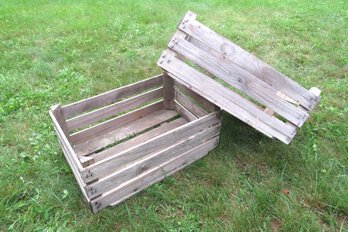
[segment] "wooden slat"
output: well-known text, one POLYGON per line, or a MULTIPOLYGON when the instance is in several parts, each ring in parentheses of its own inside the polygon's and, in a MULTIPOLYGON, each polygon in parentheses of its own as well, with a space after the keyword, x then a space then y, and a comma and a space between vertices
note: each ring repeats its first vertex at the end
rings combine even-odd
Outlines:
POLYGON ((96 122, 103 119, 111 116, 116 115, 122 112, 131 110, 153 100, 160 98, 162 95, 163 89, 160 87, 130 98, 104 107, 84 114, 78 116, 68 120, 67 125, 70 131, 78 128, 85 127, 85 126, 96 122))
POLYGON ((111 156, 122 152, 127 149, 131 147, 133 147, 146 141, 178 127, 188 123, 188 121, 181 117, 179 118, 169 122, 165 122, 160 125, 160 126, 153 129, 137 136, 121 143, 114 146, 98 153, 93 154, 89 156, 88 157, 93 160, 93 163, 100 161, 107 158, 111 156))
POLYGON ((175 89, 175 99, 176 101, 187 109, 198 118, 204 116, 208 114, 208 113, 198 106, 190 99, 185 95, 182 93, 177 89, 175 89))
POLYGON ((225 58, 230 60, 256 76, 262 80, 301 104, 304 107, 308 109, 313 109, 317 102, 318 98, 300 85, 279 72, 267 64, 263 62, 251 54, 225 38, 213 31, 187 14, 178 26, 178 28, 189 35, 194 38, 191 42, 199 41, 207 46, 210 50, 214 50, 220 54, 224 55, 225 58))
POLYGON ((179 103, 175 100, 175 107, 177 112, 179 112, 179 114, 187 120, 189 121, 193 121, 197 119, 198 117, 196 116, 186 108, 179 103))
POLYGON ((295 130, 280 120, 274 117, 271 117, 258 107, 234 92, 227 89, 222 85, 172 56, 168 55, 165 51, 159 60, 158 65, 165 70, 175 79, 182 84, 186 85, 186 86, 223 109, 265 134, 271 137, 275 137, 288 145, 297 131, 295 130))
POLYGON ((164 108, 167 109, 175 109, 174 98, 174 80, 170 77, 164 72, 163 75, 163 98, 164 108))
POLYGON ((80 173, 80 172, 83 168, 76 156, 69 142, 65 136, 57 120, 56 119, 54 114, 52 110, 50 110, 49 113, 53 123, 54 129, 58 138, 59 143, 61 147, 66 160, 68 163, 80 188, 83 194, 86 201, 89 202, 90 200, 86 193, 85 188, 86 184, 85 183, 82 179, 80 173))
POLYGON ((174 84, 175 88, 176 88, 183 93, 188 96, 195 100, 200 106, 208 112, 210 113, 216 110, 214 104, 210 102, 206 99, 201 96, 195 92, 188 88, 184 85, 180 84, 176 80, 174 84))
POLYGON ((98 181, 86 187, 86 191, 90 198, 97 196, 113 189, 123 183, 129 180, 134 178, 148 170, 155 168, 184 153, 215 137, 219 134, 220 128, 220 123, 214 126, 206 129, 188 137, 168 147, 163 150, 157 151, 130 164, 124 168, 104 178, 99 179, 98 181))
POLYGON ((148 89, 153 88, 162 84, 162 74, 161 74, 154 77, 132 84, 119 88, 97 95, 65 106, 63 107, 63 111, 66 118, 71 118, 82 113, 93 109, 102 107, 111 104, 117 100, 122 98, 127 97, 148 89))
POLYGON ((100 178, 109 174, 124 166, 137 159, 153 152, 164 148, 186 137, 191 134, 193 134, 200 130, 201 130, 202 126, 207 127, 218 123, 217 113, 212 113, 208 115, 189 123, 179 127, 177 129, 170 131, 136 146, 128 149, 118 154, 112 156, 99 162, 97 162, 86 168, 85 169, 82 174, 82 178, 87 182, 91 181, 95 179, 100 178))
POLYGON ((216 147, 218 143, 218 136, 201 145, 181 155, 170 160, 166 163, 153 169, 147 171, 143 173, 137 177, 126 182, 112 190, 102 195, 102 196, 91 201, 91 206, 94 213, 108 206, 113 206, 118 204, 128 198, 139 192, 149 186, 180 170, 189 165, 195 161, 200 159, 206 155, 207 155, 209 151, 216 147))
POLYGON ((74 149, 78 156, 83 156, 88 155, 117 141, 120 141, 127 138, 129 136, 139 133, 152 127, 160 124, 178 115, 175 110, 169 110, 161 109, 149 113, 145 115, 134 121, 129 122, 123 124, 118 127, 115 127, 114 130, 108 132, 101 135, 88 140, 75 146, 74 149))
POLYGON ((219 55, 216 53, 209 53, 178 37, 174 35, 168 46, 173 50, 184 56, 188 59, 229 84, 268 107, 283 117, 299 127, 304 123, 308 116, 308 113, 296 107, 277 94, 279 91, 273 88, 273 87, 259 79, 255 76, 239 66, 227 59, 225 59, 223 55, 219 55))
POLYGON ((71 135, 71 140, 73 144, 77 144, 88 140, 89 139, 114 130, 118 127, 136 120, 137 119, 144 116, 149 113, 163 108, 163 101, 158 101, 154 103, 128 113, 106 121, 96 125, 80 131, 71 135))

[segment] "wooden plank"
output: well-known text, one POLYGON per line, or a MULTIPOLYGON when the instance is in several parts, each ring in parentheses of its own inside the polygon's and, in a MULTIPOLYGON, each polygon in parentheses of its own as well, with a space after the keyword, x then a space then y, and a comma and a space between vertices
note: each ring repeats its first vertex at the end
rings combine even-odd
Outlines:
POLYGON ((82 177, 86 182, 105 176, 130 163, 144 156, 153 152, 164 148, 186 137, 191 134, 193 134, 200 130, 202 126, 206 127, 211 126, 218 123, 219 121, 216 113, 212 113, 208 115, 189 123, 179 127, 177 129, 169 131, 157 137, 151 139, 143 143, 136 146, 130 148, 118 154, 112 156, 99 162, 97 162, 88 167, 83 170, 82 177))
POLYGON ((182 93, 177 89, 175 89, 175 99, 176 101, 187 109, 198 118, 199 118, 208 114, 208 113, 198 106, 190 99, 182 93))
POLYGON ((174 86, 176 88, 181 92, 195 100, 200 106, 209 113, 210 113, 216 110, 215 105, 195 92, 188 88, 184 85, 180 84, 179 82, 175 81, 174 86))
POLYGON ((175 109, 174 98, 174 80, 170 77, 164 72, 163 75, 163 98, 164 108, 167 109, 175 109))
POLYGON ((94 213, 108 206, 112 206, 116 205, 146 188, 147 187, 155 183, 160 181, 166 177, 171 175, 175 173, 189 165, 195 161, 200 159, 206 155, 207 155, 209 151, 216 147, 218 143, 218 136, 201 145, 181 155, 176 157, 164 164, 160 166, 153 169, 147 171, 135 178, 125 182, 111 191, 104 194, 102 196, 91 201, 91 206, 94 213))
POLYGON ((116 101, 123 98, 128 97, 135 94, 148 89, 153 88, 162 84, 162 74, 150 78, 142 81, 119 88, 97 95, 65 106, 63 107, 63 111, 66 118, 71 118, 82 113, 93 109, 102 107, 111 104, 116 101))
POLYGON ((186 85, 186 86, 223 109, 270 137, 275 137, 288 145, 297 131, 287 125, 280 120, 274 117, 271 117, 258 107, 249 101, 243 98, 239 95, 227 89, 222 85, 172 56, 169 55, 164 52, 159 61, 158 65, 165 70, 175 79, 182 84, 186 85), (165 58, 162 57, 166 54, 165 58))
POLYGON ((213 126, 188 137, 168 147, 163 150, 157 151, 130 164, 124 168, 104 178, 99 179, 98 181, 86 187, 86 191, 90 198, 97 196, 113 189, 123 183, 129 180, 134 178, 148 170, 155 168, 162 165, 172 159, 186 152, 191 150, 209 140, 219 135, 220 128, 220 124, 216 124, 218 125, 213 126))
POLYGON ((69 132, 65 118, 64 114, 60 105, 61 104, 59 104, 52 106, 50 109, 58 123, 68 141, 70 142, 71 140, 69 132))
POLYGON ((175 100, 175 107, 177 112, 179 112, 179 114, 187 120, 189 121, 193 121, 197 119, 198 117, 196 116, 191 112, 175 100))
POLYGON ((133 122, 133 121, 146 115, 149 113, 163 108, 163 101, 158 101, 156 102, 145 106, 139 109, 137 109, 128 113, 106 121, 93 126, 72 134, 71 139, 72 143, 76 145, 77 144, 86 141, 91 138, 96 137, 104 133, 115 130, 117 128, 127 123, 133 122))
POLYGON ((65 136, 61 128, 52 111, 50 109, 49 114, 53 123, 54 129, 58 138, 58 141, 61 147, 66 160, 71 169, 78 184, 86 201, 89 202, 90 200, 86 193, 85 188, 86 184, 85 183, 82 179, 80 173, 80 172, 83 168, 76 156, 69 142, 65 136))
POLYGON ((160 87, 130 98, 121 101, 87 113, 78 116, 70 119, 67 121, 67 125, 70 131, 79 128, 84 127, 88 125, 96 122, 103 119, 116 115, 125 111, 128 111, 138 107, 146 103, 162 97, 162 93, 163 91, 162 87, 160 87))
POLYGON ((189 122, 183 118, 181 117, 179 118, 169 122, 165 122, 160 125, 160 126, 153 129, 137 136, 114 146, 98 153, 93 154, 89 156, 88 157, 93 160, 93 163, 100 161, 109 157, 115 154, 116 154, 120 153, 129 148, 135 146, 159 135, 174 129, 187 123, 189 122))
POLYGON ((279 91, 273 88, 273 87, 259 79, 255 76, 239 66, 227 59, 225 59, 223 55, 219 55, 216 53, 209 53, 178 37, 174 35, 168 46, 173 50, 184 56, 189 60, 200 66, 209 72, 218 77, 232 86, 248 95, 274 111, 294 124, 300 127, 308 117, 307 112, 296 107, 277 94, 279 91))
POLYGON ((88 155, 95 152, 95 151, 105 147, 118 141, 125 139, 130 136, 148 129, 152 127, 160 124, 178 115, 176 111, 170 110, 161 109, 149 113, 134 121, 129 122, 123 124, 118 127, 115 127, 114 130, 108 132, 101 135, 88 140, 75 146, 74 149, 78 156, 83 156, 88 155))
POLYGON ((192 37, 191 42, 198 46, 199 45, 198 41, 207 46, 211 52, 213 50, 222 55, 227 59, 235 63, 241 67, 259 78, 301 104, 303 106, 308 109, 313 109, 317 102, 318 98, 300 85, 294 81, 290 79, 256 57, 207 27, 199 22, 187 16, 179 25, 178 28, 192 37))

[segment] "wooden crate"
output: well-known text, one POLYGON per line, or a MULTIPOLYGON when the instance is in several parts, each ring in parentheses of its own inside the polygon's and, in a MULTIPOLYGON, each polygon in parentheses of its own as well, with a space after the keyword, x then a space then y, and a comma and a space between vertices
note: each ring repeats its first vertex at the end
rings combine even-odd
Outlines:
POLYGON ((313 87, 308 90, 227 39, 215 32, 196 20, 196 14, 189 11, 178 24, 176 32, 170 41, 167 48, 158 61, 159 66, 177 81, 213 103, 269 137, 278 139, 286 144, 290 143, 296 133, 297 129, 303 125, 309 115, 309 111, 313 110, 319 101, 320 89, 313 87))
POLYGON ((150 185, 174 173, 204 156, 218 144, 220 128, 219 111, 217 107, 188 88, 175 81, 167 75, 163 74, 80 101, 65 106, 55 105, 49 111, 60 144, 66 159, 69 164, 85 198, 94 213, 108 206, 112 206, 119 203, 150 185))

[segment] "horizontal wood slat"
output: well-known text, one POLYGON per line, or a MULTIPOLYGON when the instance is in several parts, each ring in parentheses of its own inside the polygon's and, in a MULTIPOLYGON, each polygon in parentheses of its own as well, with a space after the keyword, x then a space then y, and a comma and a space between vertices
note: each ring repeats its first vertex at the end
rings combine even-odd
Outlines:
POLYGON ((171 49, 186 57, 186 58, 239 90, 240 90, 261 103, 265 106, 268 107, 280 115, 294 124, 300 127, 308 117, 308 114, 304 111, 288 102, 278 95, 278 91, 252 74, 246 71, 246 70, 224 58, 223 55, 215 56, 198 48, 189 42, 174 35, 168 46, 171 49))
POLYGON ((148 89, 153 88, 162 84, 162 74, 161 74, 154 77, 132 84, 119 88, 97 95, 77 102, 67 105, 63 106, 63 112, 67 120, 68 119, 78 115, 82 113, 93 109, 98 108, 111 104, 117 100, 122 98, 127 97, 148 89))
POLYGON ((118 126, 106 133, 104 133, 99 136, 97 136, 77 145, 73 147, 75 151, 78 156, 85 156, 95 152, 96 151, 118 141, 122 141, 128 137, 146 130, 150 128, 158 125, 178 115, 178 113, 174 110, 169 110, 161 109, 150 112, 136 120, 126 123, 126 122, 120 126, 118 126))
POLYGON ((117 186, 151 169, 155 168, 173 158, 179 156, 188 151, 193 149, 203 143, 215 137, 219 134, 220 128, 220 124, 211 127, 197 133, 198 134, 193 134, 166 148, 162 150, 153 153, 144 157, 126 166, 125 168, 115 172, 111 175, 100 179, 96 182, 86 187, 87 194, 92 198, 106 192, 111 190, 117 186))
POLYGON ((167 162, 153 169, 147 171, 143 173, 135 178, 123 183, 123 184, 95 199, 91 201, 91 206, 94 213, 110 205, 113 206, 118 204, 128 198, 139 192, 149 186, 182 169, 197 160, 207 155, 209 151, 217 146, 219 140, 217 136, 201 145, 177 157, 175 157, 167 162))
POLYGON ((186 108, 179 103, 175 100, 175 108, 178 113, 187 120, 189 121, 193 121, 197 119, 198 117, 196 116, 186 108))
POLYGON ((274 117, 271 117, 258 107, 234 92, 227 89, 223 86, 209 77, 201 73, 174 57, 164 52, 158 62, 158 65, 165 70, 175 79, 182 84, 186 85, 186 86, 231 114, 267 135, 271 137, 273 136, 287 144, 291 141, 297 130, 295 130, 280 120, 274 117))
POLYGON ((210 113, 216 110, 216 106, 212 103, 187 87, 186 86, 179 83, 180 82, 175 81, 174 84, 175 88, 179 90, 179 91, 195 100, 201 107, 209 113, 210 113))
POLYGON ((93 163, 100 161, 109 157, 116 154, 120 153, 129 148, 137 145, 138 144, 143 143, 159 135, 167 132, 185 124, 189 122, 188 121, 181 117, 179 118, 169 122, 162 123, 160 126, 153 129, 137 136, 121 143, 114 146, 98 153, 93 154, 89 156, 92 160, 93 158, 93 163))
MULTIPOLYGON (((308 109, 313 109, 318 101, 318 97, 311 93, 306 89, 294 81, 290 79, 273 68, 238 46, 194 19, 195 18, 187 14, 178 26, 178 28, 196 40, 206 45, 210 50, 214 50, 225 57, 259 78, 294 100, 299 102, 302 106, 308 109)), ((192 42, 195 43, 194 39, 192 42)))
POLYGON ((98 136, 101 134, 106 133, 113 130, 118 127, 126 123, 129 123, 149 113, 163 108, 163 101, 158 101, 156 102, 145 106, 141 108, 128 113, 106 121, 86 129, 80 131, 71 135, 71 141, 73 144, 77 144, 87 140, 94 137, 98 136))
POLYGON ((97 178, 100 178, 109 174, 137 159, 141 157, 157 150, 169 146, 169 145, 186 137, 191 134, 195 133, 200 130, 202 125, 206 126, 205 127, 213 125, 219 122, 217 117, 217 113, 212 113, 188 124, 183 125, 176 129, 163 134, 157 137, 151 139, 145 142, 134 147, 132 147, 120 153, 103 160, 99 162, 95 163, 83 170, 82 174, 82 178, 87 182, 91 181, 97 178))
POLYGON ((87 113, 78 116, 71 119, 67 120, 67 125, 70 131, 77 129, 96 122, 103 119, 111 116, 116 115, 125 111, 131 110, 142 105, 146 103, 162 97, 163 92, 163 88, 161 87, 149 91, 121 101, 87 113))
POLYGON ((190 99, 176 88, 175 89, 175 93, 174 91, 176 101, 187 109, 194 115, 198 118, 208 114, 208 113, 198 106, 190 99))

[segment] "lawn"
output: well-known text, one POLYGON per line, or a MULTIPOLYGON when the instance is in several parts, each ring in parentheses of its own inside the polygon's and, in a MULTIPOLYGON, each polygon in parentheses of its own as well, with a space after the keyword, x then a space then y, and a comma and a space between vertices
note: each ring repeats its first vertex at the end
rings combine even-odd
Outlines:
POLYGON ((348 1, 338 1, 135 1, 10 1, 0 0, 0 231, 179 231, 348 231, 348 31, 348 1), (106 209, 93 215, 86 205, 58 144, 48 113, 49 106, 58 103, 66 104, 158 74, 161 70, 156 65, 156 61, 165 47, 181 16, 189 9, 197 13, 199 20, 265 61, 307 88, 316 86, 322 90, 321 101, 289 146, 278 141, 269 139, 225 112, 223 116, 220 145, 203 159, 115 207, 106 209))

